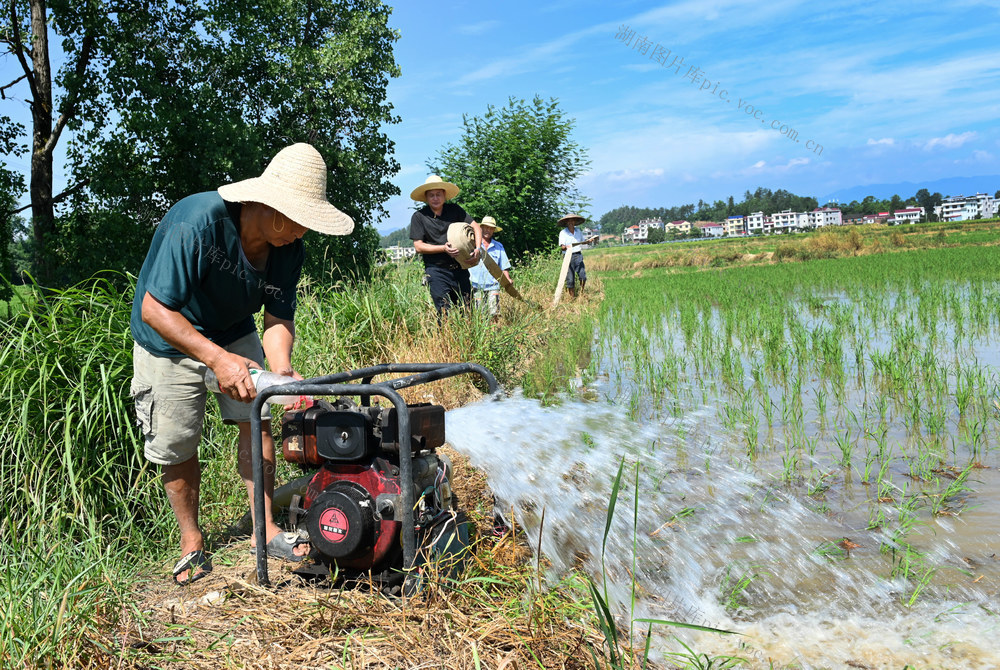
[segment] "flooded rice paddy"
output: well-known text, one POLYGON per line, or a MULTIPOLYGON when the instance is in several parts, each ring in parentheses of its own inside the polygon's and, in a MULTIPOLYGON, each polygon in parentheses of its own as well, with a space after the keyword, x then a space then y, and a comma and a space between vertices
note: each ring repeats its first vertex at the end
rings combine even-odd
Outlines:
POLYGON ((611 600, 616 614, 640 647, 648 624, 628 622, 641 618, 667 619, 740 632, 739 637, 653 625, 652 658, 694 668, 692 653, 740 657, 752 668, 994 668, 1000 666, 1000 476, 1000 280, 991 273, 1000 255, 991 249, 963 248, 720 271, 607 278, 605 298, 586 369, 578 369, 560 403, 543 402, 517 394, 505 401, 471 406, 449 413, 449 440, 486 470, 499 499, 511 508, 557 573, 582 566, 611 600), (605 533, 614 480, 622 471, 611 528, 605 533))

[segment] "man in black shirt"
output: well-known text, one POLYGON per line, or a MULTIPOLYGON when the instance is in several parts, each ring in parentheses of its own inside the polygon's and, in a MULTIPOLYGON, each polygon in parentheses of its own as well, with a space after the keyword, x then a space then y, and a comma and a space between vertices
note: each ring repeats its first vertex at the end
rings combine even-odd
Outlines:
POLYGON ((470 223, 475 233, 475 248, 467 262, 474 266, 479 262, 482 233, 478 223, 457 204, 446 202, 459 194, 459 189, 455 184, 444 181, 437 175, 430 175, 426 181, 411 192, 411 198, 428 204, 412 215, 410 227, 410 237, 414 242, 414 250, 422 255, 431 296, 439 315, 447 311, 452 303, 468 305, 471 301, 471 287, 469 273, 458 261, 462 252, 448 241, 448 230, 452 223, 461 222, 470 223))

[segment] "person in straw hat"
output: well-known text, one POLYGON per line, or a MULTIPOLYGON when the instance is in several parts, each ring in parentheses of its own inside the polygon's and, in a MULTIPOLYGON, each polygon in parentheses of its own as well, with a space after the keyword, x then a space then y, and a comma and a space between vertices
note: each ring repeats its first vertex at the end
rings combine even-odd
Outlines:
MULTIPOLYGON (((138 278, 130 323, 134 344, 134 376, 131 389, 144 438, 146 459, 162 467, 162 481, 180 530, 180 559, 173 569, 174 580, 183 586, 205 576, 212 569, 198 521, 200 474, 198 451, 208 391, 204 379, 208 369, 215 375, 221 392, 216 394, 224 422, 239 428, 238 466, 253 510, 253 485, 251 469, 250 401, 257 395, 249 371, 267 361, 272 371, 302 379, 291 366, 297 286, 304 258, 302 238, 308 230, 335 235, 348 235, 354 227, 352 219, 329 203, 326 195, 327 167, 321 155, 312 145, 300 143, 281 149, 260 176, 180 199, 166 214, 156 229, 138 278), (263 307, 263 337, 257 335, 253 316, 263 307)), ((297 562, 310 551, 306 539, 281 531, 272 518, 271 504, 274 482, 274 446, 267 419, 263 427, 268 554, 297 562)))
POLYGON ((572 255, 565 284, 572 296, 576 298, 575 278, 579 278, 581 293, 586 283, 586 272, 583 260, 582 245, 597 240, 596 235, 584 240, 582 231, 576 229, 577 225, 585 222, 585 218, 577 214, 569 214, 559 219, 558 223, 565 226, 559 233, 558 242, 561 248, 572 255))
MULTIPOLYGON (((470 269, 470 279, 476 304, 480 306, 485 298, 487 312, 492 316, 497 316, 499 309, 499 298, 501 287, 500 282, 489 273, 484 258, 474 267, 470 269)), ((499 241, 494 239, 494 234, 503 230, 492 216, 484 216, 480 224, 485 252, 494 260, 505 278, 512 283, 509 272, 511 266, 503 245, 499 241)))
POLYGON ((447 311, 452 303, 468 305, 471 301, 471 288, 468 267, 478 264, 482 239, 482 231, 479 224, 458 205, 447 201, 458 195, 460 189, 455 184, 444 181, 437 175, 430 175, 423 183, 411 192, 411 199, 427 203, 411 216, 410 237, 414 242, 414 250, 423 257, 427 284, 434 304, 439 316, 447 311), (457 223, 471 226, 452 226, 457 223))

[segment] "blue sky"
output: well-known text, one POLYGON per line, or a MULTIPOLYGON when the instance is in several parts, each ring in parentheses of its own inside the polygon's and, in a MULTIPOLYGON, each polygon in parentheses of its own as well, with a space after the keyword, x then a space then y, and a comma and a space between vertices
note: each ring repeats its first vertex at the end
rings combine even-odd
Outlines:
MULTIPOLYGON (((508 98, 554 97, 575 124, 575 140, 588 150, 592 164, 578 185, 591 200, 590 215, 596 218, 619 205, 669 206, 721 199, 761 186, 820 197, 850 186, 1000 174, 1000 2, 795 2, 788 0, 695 0, 675 3, 574 1, 489 3, 442 0, 436 3, 399 3, 389 22, 402 33, 394 51, 403 74, 390 82, 388 96, 403 121, 387 128, 402 168, 394 180, 404 195, 388 202, 389 217, 377 226, 383 234, 408 225, 413 203, 406 195, 427 176, 426 162, 445 145, 460 138, 462 114, 481 115, 489 105, 504 105, 508 98), (658 46, 684 62, 669 68, 653 59, 658 46), (782 124, 797 132, 798 143, 780 132, 782 124), (635 33, 628 45, 621 35, 623 26, 635 33)), ((1 64, 4 75, 17 69, 10 57, 1 64)), ((8 162, 26 171, 27 157, 8 162)))
POLYGON ((719 0, 670 3, 632 2, 517 2, 500 3, 453 2, 399 4, 389 22, 402 33, 395 52, 403 75, 391 83, 388 94, 403 122, 389 129, 402 169, 395 181, 405 195, 389 202, 390 217, 378 226, 385 233, 407 225, 412 203, 406 195, 427 176, 426 161, 460 136, 462 114, 481 115, 489 104, 504 105, 509 97, 553 96, 576 123, 575 140, 588 149, 592 164, 578 185, 591 199, 594 218, 619 205, 664 206, 721 199, 761 186, 820 197, 846 187, 871 183, 918 182, 950 177, 1000 174, 1000 2, 816 2, 719 0), (678 71, 651 58, 657 45, 684 60, 678 71), (636 32, 629 45, 620 36, 623 25, 636 32), (780 133, 783 124, 797 132, 797 142, 780 133))

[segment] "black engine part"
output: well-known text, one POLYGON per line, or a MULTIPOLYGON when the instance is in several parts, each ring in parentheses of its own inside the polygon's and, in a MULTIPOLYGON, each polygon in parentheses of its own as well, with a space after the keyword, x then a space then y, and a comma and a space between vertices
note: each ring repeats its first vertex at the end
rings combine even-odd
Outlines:
POLYGON ((366 490, 357 484, 347 481, 338 481, 321 493, 309 508, 306 515, 306 525, 311 541, 321 553, 335 559, 349 558, 373 546, 377 538, 375 502, 366 490))

